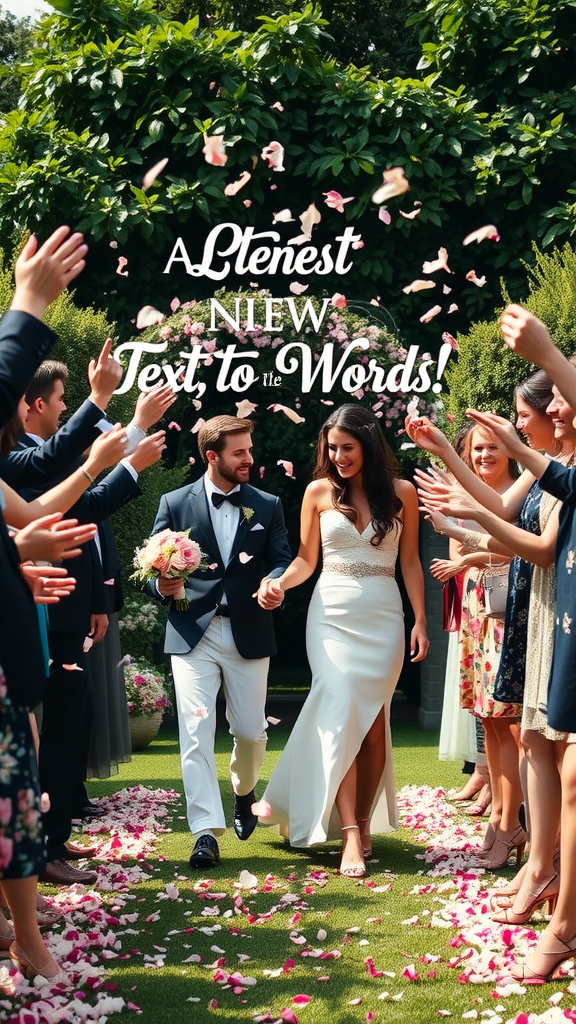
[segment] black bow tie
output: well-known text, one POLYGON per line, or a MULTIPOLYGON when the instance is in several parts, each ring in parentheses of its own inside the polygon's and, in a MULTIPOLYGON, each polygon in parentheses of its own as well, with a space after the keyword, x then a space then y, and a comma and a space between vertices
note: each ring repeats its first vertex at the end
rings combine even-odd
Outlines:
POLYGON ((225 501, 227 501, 234 506, 239 507, 241 503, 239 491, 233 491, 227 494, 216 492, 212 492, 211 499, 212 503, 216 509, 219 509, 225 501))

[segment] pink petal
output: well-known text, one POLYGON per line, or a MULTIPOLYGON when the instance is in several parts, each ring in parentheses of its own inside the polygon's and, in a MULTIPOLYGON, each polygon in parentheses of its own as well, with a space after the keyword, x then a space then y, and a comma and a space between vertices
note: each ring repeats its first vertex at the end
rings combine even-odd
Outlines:
POLYGON ((480 242, 486 239, 498 242, 500 239, 496 225, 490 224, 482 227, 468 234, 463 241, 463 245, 467 245, 473 242, 481 243, 480 242))
POLYGON ((363 248, 365 244, 363 240, 361 239, 360 239, 352 243, 351 248, 354 250, 359 250, 363 248))
POLYGON ((193 716, 202 719, 208 718, 208 712, 206 706, 202 706, 193 710, 193 716))
POLYGON ((309 285, 305 284, 296 281, 289 284, 289 289, 292 293, 296 295, 300 295, 304 293, 308 289, 309 285))
POLYGON ((384 207, 380 209, 378 216, 380 220, 384 222, 387 226, 391 224, 391 215, 387 209, 384 207))
POLYGON ((415 209, 408 213, 401 210, 399 212, 402 217, 406 219, 411 220, 415 219, 421 212, 421 203, 418 204, 414 203, 415 209))
POLYGON ((277 172, 281 172, 285 170, 283 165, 284 153, 284 148, 278 141, 272 141, 269 145, 263 148, 260 155, 261 159, 266 160, 269 168, 277 172))
POLYGON ((334 293, 331 300, 332 304, 337 308, 341 309, 346 308, 347 302, 345 295, 338 293, 334 293))
POLYGON ((190 456, 188 460, 190 465, 194 465, 196 461, 194 457, 190 456))
POLYGON ((237 407, 237 417, 243 419, 249 417, 253 413, 257 407, 257 404, 253 403, 246 399, 236 403, 237 407))
POLYGON ((204 418, 199 418, 191 429, 192 434, 193 433, 197 433, 201 428, 204 424, 206 422, 204 418))
POLYGON ((228 157, 225 150, 223 136, 221 135, 216 135, 212 136, 205 136, 205 144, 202 150, 207 163, 216 166, 223 166, 226 164, 228 157))
POLYGON ((415 415, 419 406, 419 402, 417 398, 413 398, 407 405, 406 410, 407 416, 411 417, 415 415))
POLYGON ((419 318, 421 323, 427 323, 430 321, 441 312, 442 308, 440 305, 435 305, 419 318))
POLYGON ((210 570, 215 571, 218 567, 218 563, 211 563, 208 567, 210 570))
POLYGON ((359 1005, 363 1002, 362 998, 359 997, 348 1001, 348 1005, 359 1005))
POLYGON ((293 222, 295 218, 292 215, 290 209, 285 208, 273 214, 272 224, 293 222))
POLYGON ((241 172, 239 179, 225 186, 224 193, 227 196, 234 196, 246 185, 251 178, 251 174, 245 170, 241 172))
POLYGON ((272 410, 274 413, 281 412, 289 418, 293 422, 297 424, 305 422, 305 418, 301 417, 297 412, 282 404, 278 403, 275 403, 267 407, 268 411, 272 410))
POLYGON ((265 467, 263 466, 262 465, 259 469, 259 473, 260 479, 263 479, 265 472, 265 467))
POLYGON ((251 805, 251 810, 253 814, 259 817, 271 817, 272 811, 270 804, 265 800, 261 800, 257 801, 251 805))
POLYGON ((283 467, 287 476, 295 480, 293 473, 293 463, 289 461, 281 459, 277 461, 277 465, 283 467))
POLYGON ((404 286, 402 290, 405 294, 409 294, 413 292, 430 289, 435 287, 435 282, 427 280, 417 279, 406 286, 404 286))
POLYGON ((487 281, 485 276, 478 278, 474 270, 470 270, 466 275, 466 279, 474 284, 479 287, 483 287, 487 281))
POLYGON ((252 204, 252 200, 248 199, 245 199, 243 200, 243 204, 246 208, 250 208, 252 204))
POLYGON ((457 342, 455 338, 448 332, 444 332, 442 335, 442 339, 443 343, 448 344, 456 351, 459 351, 459 347, 457 342))
POLYGON ((457 304, 453 303, 449 306, 449 307, 447 311, 449 314, 459 310, 459 308, 457 304))
POLYGON ((325 197, 325 203, 328 207, 336 210, 342 213, 344 212, 344 204, 354 200, 355 197, 349 197, 345 198, 337 191, 332 190, 323 194, 325 197))
POLYGON ((168 426, 168 429, 172 429, 177 431, 178 432, 182 431, 182 427, 175 421, 171 421, 168 426))
POLYGON ((452 290, 449 286, 445 285, 443 285, 442 291, 444 295, 446 295, 450 294, 452 290))
POLYGON ((76 671, 81 672, 84 670, 80 667, 79 667, 77 663, 72 663, 74 664, 63 664, 62 667, 64 670, 71 671, 76 671))
POLYGON ((378 205, 385 202, 392 197, 402 194, 409 190, 409 183, 405 176, 403 168, 399 167, 394 167, 383 172, 383 183, 373 194, 372 201, 378 205))
POLYGON ((160 175, 168 163, 168 158, 163 158, 150 168, 144 175, 142 185, 142 189, 145 191, 153 185, 156 180, 160 175))
POLYGON ((271 105, 271 109, 275 109, 281 112, 285 111, 284 110, 284 107, 280 101, 276 101, 275 103, 271 105))
POLYGON ((311 1001, 311 997, 307 995, 303 994, 298 994, 293 997, 293 1003, 299 1005, 304 1005, 311 1001))
POLYGON ((442 269, 446 270, 446 272, 451 273, 451 272, 448 266, 448 253, 445 247, 440 247, 438 251, 438 258, 434 261, 425 261, 422 267, 423 273, 427 274, 435 272, 442 269))
POLYGON ((41 794, 41 809, 43 813, 47 813, 50 808, 50 799, 48 793, 45 792, 41 794))
POLYGON ((147 327, 163 323, 166 318, 161 312, 151 305, 145 305, 138 311, 136 319, 136 328, 139 330, 143 329, 147 327))
POLYGON ((281 719, 271 716, 267 716, 267 720, 269 724, 276 726, 276 725, 280 724, 281 720, 281 719))
POLYGON ((280 1016, 282 1020, 287 1024, 298 1024, 298 1019, 294 1013, 290 1008, 283 1008, 280 1012, 280 1016))
MULTIPOLYGON (((94 643, 93 639, 91 637, 87 637, 84 639, 83 646, 83 652, 86 653, 90 650, 94 643)), ((113 580, 112 583, 114 582, 113 580)))
POLYGON ((128 259, 123 256, 118 256, 118 263, 116 273, 121 276, 128 276, 128 271, 124 269, 128 263, 128 259))
POLYGON ((313 227, 321 221, 321 215, 314 203, 311 203, 303 214, 299 215, 302 230, 302 234, 288 241, 288 244, 301 244, 306 241, 310 241, 312 233, 313 227))
POLYGON ((417 980, 419 976, 416 971, 414 964, 411 964, 406 967, 402 973, 402 976, 410 980, 417 980))

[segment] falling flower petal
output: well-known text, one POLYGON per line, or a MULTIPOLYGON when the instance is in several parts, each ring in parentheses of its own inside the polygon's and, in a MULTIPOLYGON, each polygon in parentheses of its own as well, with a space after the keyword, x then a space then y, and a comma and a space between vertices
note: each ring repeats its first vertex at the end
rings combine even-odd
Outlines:
POLYGON ((343 294, 339 293, 335 293, 332 297, 331 301, 334 306, 339 309, 346 308, 347 302, 346 298, 343 294))
POLYGON ((440 305, 435 305, 419 318, 421 323, 428 323, 436 316, 441 312, 442 308, 440 305))
POLYGON ((136 328, 139 330, 143 329, 147 327, 163 323, 167 317, 151 305, 144 305, 138 312, 136 319, 136 328))
POLYGON ((478 278, 474 270, 470 270, 466 275, 466 280, 470 281, 479 287, 483 287, 487 281, 485 276, 478 278))
POLYGON ((344 204, 354 201, 355 197, 348 197, 344 198, 339 192, 333 190, 323 193, 325 197, 325 204, 330 208, 342 213, 344 212, 344 204))
POLYGON ((306 241, 311 241, 313 227, 321 221, 321 215, 313 202, 308 207, 303 214, 299 215, 302 230, 302 234, 288 241, 288 244, 301 244, 306 241))
POLYGON ((109 247, 113 248, 114 249, 118 248, 118 242, 115 240, 111 240, 109 243, 109 247))
POLYGON ((213 136, 205 136, 205 144, 202 150, 207 163, 214 166, 224 166, 228 160, 228 156, 225 150, 223 135, 215 135, 213 136))
POLYGON ((293 463, 287 460, 281 459, 277 461, 277 465, 283 467, 286 475, 291 478, 295 479, 293 471, 293 463))
POLYGON ((204 418, 199 418, 196 422, 191 429, 192 434, 193 433, 197 433, 201 428, 204 424, 206 422, 204 418))
POLYGON ((263 148, 260 155, 261 159, 266 160, 269 168, 277 172, 281 172, 285 170, 283 165, 284 153, 284 148, 278 141, 272 141, 269 145, 263 148))
POLYGON ((248 889, 252 889, 258 886, 258 878, 253 874, 244 868, 239 875, 239 881, 235 883, 236 888, 248 889))
POLYGON ((296 295, 300 295, 304 293, 308 289, 309 285, 305 284, 296 281, 289 284, 289 289, 292 293, 296 295))
POLYGON ((171 421, 168 425, 168 429, 177 430, 175 431, 179 432, 183 429, 182 428, 176 421, 171 421))
POLYGON ((293 222, 296 219, 292 215, 290 209, 285 208, 273 214, 272 224, 293 222))
POLYGON ((281 412, 285 414, 290 420, 296 424, 299 424, 305 422, 305 418, 301 417, 297 412, 282 404, 275 403, 267 407, 267 410, 276 413, 281 412))
POLYGON ((415 202, 414 205, 415 208, 411 211, 407 213, 401 210, 399 212, 402 217, 406 219, 411 220, 415 219, 421 212, 422 204, 421 202, 415 202))
POLYGON ((442 339, 443 343, 448 344, 456 351, 458 351, 459 347, 457 342, 455 338, 448 332, 444 332, 442 335, 442 339))
POLYGON ((246 399, 236 403, 237 409, 237 416, 242 419, 250 416, 254 412, 257 407, 257 404, 253 403, 246 399))
POLYGON ((208 567, 210 570, 215 571, 218 567, 218 563, 211 563, 208 567))
POLYGON ((352 242, 351 248, 354 250, 359 250, 363 248, 364 248, 365 242, 361 239, 355 240, 357 241, 352 242))
POLYGON ((249 554, 245 552, 240 552, 238 556, 239 560, 241 564, 246 564, 250 561, 251 561, 254 556, 249 554))
POLYGON ((402 291, 407 294, 436 287, 435 286, 435 282, 427 280, 417 279, 406 286, 403 287, 402 291))
POLYGON ((267 716, 267 720, 269 724, 276 726, 276 725, 280 724, 281 721, 282 720, 273 716, 267 716))
POLYGON ((387 225, 391 225, 391 215, 387 208, 383 206, 379 211, 378 215, 380 220, 387 225))
POLYGON ((372 194, 372 200, 375 204, 379 205, 391 198, 402 194, 409 190, 409 183, 405 176, 403 168, 399 167, 394 167, 383 172, 383 184, 372 194))
MULTIPOLYGON (((84 639, 83 648, 83 652, 86 653, 90 650, 94 643, 93 639, 91 637, 87 637, 84 639)), ((112 583, 114 582, 113 580, 112 583)))
POLYGON ((263 479, 265 472, 265 467, 263 466, 262 465, 259 469, 259 473, 260 479, 263 479))
POLYGON ((156 180, 160 175, 168 163, 168 158, 163 158, 150 168, 144 175, 142 185, 142 189, 145 191, 153 185, 156 180))
POLYGON ((76 663, 72 663, 74 664, 64 664, 63 663, 62 668, 67 671, 76 671, 81 672, 84 670, 76 663))
POLYGON ((459 308, 457 304, 453 303, 449 306, 449 307, 447 311, 449 314, 459 310, 459 308))
POLYGON ((407 416, 411 417, 415 415, 419 406, 419 402, 417 398, 413 398, 407 405, 406 410, 407 416))
POLYGON ((276 101, 275 103, 271 105, 271 109, 275 109, 281 112, 285 111, 284 110, 284 107, 280 101, 276 101))
POLYGON ((257 801, 251 805, 251 813, 259 817, 270 817, 272 813, 271 805, 265 800, 257 801))
POLYGON ((128 259, 123 256, 118 256, 118 263, 116 273, 121 276, 128 276, 129 272, 124 269, 128 263, 128 259))
POLYGON ((496 225, 490 224, 482 227, 468 234, 463 241, 462 245, 467 245, 473 242, 479 243, 483 240, 491 240, 498 242, 500 239, 496 225))
POLYGON ((50 799, 48 793, 45 792, 41 794, 41 807, 42 813, 47 813, 50 809, 50 799))
POLYGON ((193 710, 193 716, 202 719, 208 718, 208 712, 206 706, 201 706, 193 710))
POLYGON ((241 172, 239 179, 225 186, 224 193, 227 196, 235 196, 248 182, 251 178, 251 174, 245 170, 241 172))
POLYGON ((243 200, 243 204, 246 208, 250 208, 252 204, 252 200, 248 199, 245 199, 243 200))
POLYGON ((446 270, 446 272, 451 273, 451 272, 448 266, 448 253, 445 247, 440 247, 438 251, 438 258, 434 261, 425 261, 422 266, 423 273, 430 274, 442 269, 446 270))

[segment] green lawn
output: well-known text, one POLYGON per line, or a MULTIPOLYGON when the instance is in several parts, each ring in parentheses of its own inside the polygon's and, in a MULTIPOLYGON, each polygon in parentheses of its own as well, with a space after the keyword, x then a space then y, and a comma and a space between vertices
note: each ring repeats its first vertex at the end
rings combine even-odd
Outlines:
MULTIPOLYGON (((449 1010, 455 1019, 471 1009, 495 1011, 490 985, 460 985, 445 962, 454 952, 448 944, 453 931, 427 927, 425 915, 414 928, 400 922, 438 907, 431 896, 409 895, 414 886, 426 882, 424 861, 415 857, 423 851, 409 831, 375 839, 370 876, 379 887, 392 878, 391 890, 377 894, 365 885, 335 875, 337 843, 304 853, 291 850, 269 829, 259 828, 248 843, 240 843, 231 829, 221 841, 222 865, 211 873, 216 882, 211 891, 226 894, 222 901, 203 901, 191 886, 199 879, 187 868, 191 845, 182 802, 173 810, 172 833, 162 838, 157 850, 167 860, 155 862, 154 878, 134 889, 137 898, 126 910, 139 910, 140 921, 157 910, 160 920, 144 925, 140 935, 122 939, 124 950, 136 946, 144 953, 154 954, 154 945, 167 949, 165 968, 144 969, 141 956, 111 963, 110 978, 119 985, 119 994, 143 1008, 142 1020, 155 1024, 250 1021, 253 1015, 269 1011, 275 1021, 284 1007, 291 1008, 301 1024, 363 1024, 371 1011, 376 1022, 438 1020, 438 1010, 449 1010), (295 907, 289 904, 262 923, 251 925, 245 915, 221 916, 233 906, 234 884, 245 867, 257 875, 261 887, 267 875, 273 875, 278 888, 268 892, 243 893, 244 901, 255 915, 267 913, 288 892, 304 900, 297 926, 312 948, 341 951, 340 959, 324 960, 299 955, 306 946, 296 945, 289 939, 295 907), (254 977, 258 983, 240 995, 220 990, 207 966, 221 956, 225 957, 224 970, 254 977), (181 901, 157 900, 157 893, 177 877, 181 901), (434 979, 418 959, 424 954, 440 955, 434 979), (395 972, 396 977, 370 977, 364 962, 369 956, 380 970, 395 972), (305 878, 310 871, 327 870, 329 879, 323 888, 305 878), (414 982, 400 976, 403 968, 415 962, 422 980, 414 982), (295 967, 277 977, 266 977, 262 971, 280 969, 287 959, 295 960, 295 967), (302 993, 312 997, 307 1006, 292 1005, 293 996, 302 993), (400 1000, 378 1001, 381 992, 404 993, 400 1000), (204 907, 220 909, 219 917, 200 917, 204 907), (214 935, 203 934, 198 927, 222 926, 214 935), (192 954, 201 954, 202 963, 182 963, 192 954), (316 938, 319 928, 328 932, 325 940, 316 938), (348 1005, 351 999, 363 999, 360 1005, 348 1005), (241 961, 237 954, 249 955, 251 960, 241 961), (213 998, 219 1006, 208 1006, 213 998)), ((398 788, 411 782, 449 788, 462 782, 459 764, 437 761, 437 734, 420 732, 413 723, 400 722, 392 726, 398 788)), ((119 777, 89 785, 91 796, 102 796, 134 783, 181 790, 176 730, 164 729, 152 746, 121 768, 119 777)), ((544 1012, 557 985, 528 989, 526 996, 509 997, 499 1020, 514 1020, 520 1011, 544 1012)), ((271 730, 259 795, 288 736, 282 725, 271 730)), ((232 802, 226 773, 231 739, 224 733, 218 740, 218 763, 228 814, 232 802)), ((574 997, 566 997, 561 1006, 574 1005, 574 997)))

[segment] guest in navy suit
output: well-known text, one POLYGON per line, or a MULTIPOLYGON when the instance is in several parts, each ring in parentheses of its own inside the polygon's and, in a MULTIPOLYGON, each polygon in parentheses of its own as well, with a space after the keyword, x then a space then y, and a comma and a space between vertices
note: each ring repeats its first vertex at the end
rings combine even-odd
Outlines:
MULTIPOLYGON (((221 415, 207 421, 198 432, 198 448, 208 468, 201 480, 162 496, 153 532, 169 528, 177 531, 190 530, 190 537, 198 542, 212 567, 194 572, 185 585, 189 611, 178 611, 173 602, 169 603, 165 651, 171 654, 178 716, 183 779, 186 794, 189 827, 196 840, 189 864, 195 868, 207 868, 220 862, 217 838, 227 827, 217 780, 214 750, 217 693, 222 685, 226 699, 227 717, 234 740, 230 768, 234 800, 233 825, 239 838, 248 839, 258 820, 251 810, 255 787, 266 744, 265 700, 269 658, 276 650, 271 612, 261 609, 254 597, 266 572, 271 577, 280 575, 291 560, 280 499, 248 485, 252 463, 252 421, 221 415)), ((161 577, 148 587, 148 592, 168 603, 181 582, 161 577)))

